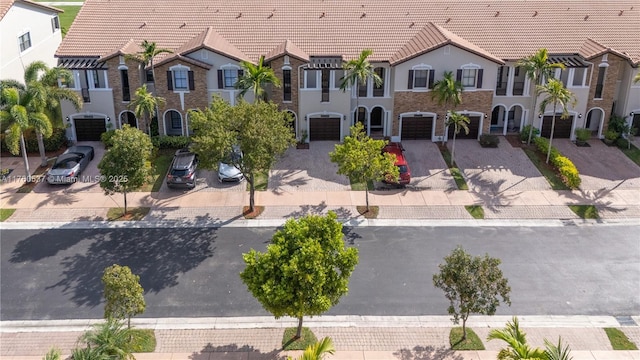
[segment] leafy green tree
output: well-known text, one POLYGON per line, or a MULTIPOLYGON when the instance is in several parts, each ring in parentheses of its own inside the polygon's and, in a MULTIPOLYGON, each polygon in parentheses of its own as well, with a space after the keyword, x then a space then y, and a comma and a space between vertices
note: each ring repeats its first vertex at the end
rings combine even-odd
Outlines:
POLYGON ((125 327, 123 322, 113 318, 109 318, 103 323, 98 324, 84 334, 81 339, 87 344, 88 351, 88 355, 92 355, 91 359, 101 359, 105 354, 107 359, 114 360, 136 360, 132 353, 132 347, 131 342, 134 337, 132 329, 125 327))
POLYGON ((456 113, 450 113, 446 122, 446 126, 454 126, 454 133, 452 146, 451 157, 451 167, 455 162, 455 143, 457 135, 460 131, 460 130, 464 130, 465 134, 469 134, 469 129, 468 124, 470 123, 470 119, 462 114, 456 113))
POLYGON ((308 215, 301 218, 288 220, 281 230, 276 231, 264 254, 253 249, 242 255, 247 267, 239 274, 242 280, 256 299, 261 303, 263 307, 277 318, 287 315, 299 319, 296 338, 301 336, 303 317, 322 314, 338 303, 340 298, 348 292, 348 284, 350 276, 358 262, 358 249, 346 247, 343 239, 342 226, 335 213, 330 211, 326 216, 308 215))
POLYGON ((547 360, 547 354, 542 350, 537 348, 533 348, 528 345, 526 338, 526 334, 519 327, 519 323, 517 317, 514 317, 506 326, 504 329, 492 329, 489 334, 487 340, 501 340, 507 343, 507 348, 501 349, 497 357, 498 360, 547 360))
POLYGON ((148 91, 146 84, 143 84, 142 86, 136 89, 134 99, 130 102, 129 107, 133 109, 136 117, 139 118, 145 115, 147 127, 147 133, 152 136, 150 127, 154 112, 155 113, 159 123, 159 117, 157 109, 166 103, 165 99, 161 97, 157 97, 148 91))
MULTIPOLYGON (((435 82, 432 91, 432 98, 435 99, 440 106, 445 106, 449 119, 454 112, 455 107, 461 104, 463 88, 461 82, 455 80, 452 71, 445 71, 443 78, 435 82)), ((444 145, 444 140, 446 136, 446 132, 441 140, 444 145)))
POLYGON ((137 129, 131 127, 125 123, 122 129, 115 130, 112 140, 113 145, 108 149, 103 158, 98 165, 101 174, 100 185, 106 194, 121 193, 124 195, 124 212, 126 215, 127 209, 127 193, 135 190, 139 188, 145 183, 151 167, 150 162, 150 158, 153 148, 151 141, 148 135, 137 129))
POLYGON ((553 109, 552 124, 549 142, 549 146, 546 159, 547 164, 549 161, 552 145, 553 135, 555 127, 556 113, 559 106, 562 111, 561 119, 565 119, 569 116, 568 109, 569 106, 573 107, 576 105, 577 101, 574 94, 570 90, 566 89, 561 81, 552 78, 543 86, 537 86, 538 93, 544 96, 544 97, 540 104, 540 112, 544 113, 547 106, 551 104, 553 105, 553 109))
POLYGON ((261 56, 257 65, 255 65, 247 61, 242 61, 240 64, 244 71, 243 76, 239 78, 234 87, 241 90, 238 96, 242 97, 251 90, 254 96, 254 101, 265 100, 265 85, 270 84, 276 87, 280 87, 280 81, 276 76, 272 68, 263 65, 264 56, 261 56))
POLYGON ((250 193, 250 211, 254 211, 255 203, 255 175, 269 170, 281 155, 291 146, 295 143, 295 138, 289 125, 291 118, 287 112, 279 110, 277 104, 261 101, 251 104, 241 99, 236 105, 232 106, 217 95, 206 110, 190 111, 191 123, 196 135, 192 137, 194 145, 194 151, 199 154, 201 166, 208 169, 216 169, 221 161, 234 166, 240 170, 248 182, 250 193), (229 158, 234 146, 239 146, 244 156, 237 158, 233 157, 229 158))
MULTIPOLYGON (((344 92, 349 88, 356 86, 358 87, 362 86, 366 86, 367 79, 372 79, 375 85, 378 86, 382 85, 383 79, 373 70, 375 70, 372 64, 368 61, 368 57, 374 53, 371 49, 364 49, 362 51, 357 59, 352 59, 343 64, 343 68, 345 72, 344 76, 341 79, 340 89, 344 92)), ((359 106, 359 93, 358 88, 356 88, 356 114, 358 114, 359 106)), ((356 118, 357 123, 359 119, 356 118)))
POLYGON ((494 315, 500 302, 498 297, 500 296, 504 302, 511 306, 509 295, 511 289, 499 266, 501 262, 498 258, 492 258, 487 255, 483 257, 473 257, 465 251, 462 247, 458 246, 450 255, 444 258, 445 262, 439 265, 440 272, 433 276, 434 286, 444 290, 446 298, 451 302, 447 312, 453 316, 453 321, 456 325, 462 319, 463 336, 462 340, 466 340, 466 321, 471 313, 489 315, 494 315))
POLYGON ((346 175, 354 182, 365 182, 366 206, 368 212, 369 210, 368 181, 378 181, 388 177, 392 179, 397 179, 399 175, 399 170, 395 165, 396 158, 394 154, 386 153, 382 153, 382 150, 388 141, 382 140, 376 140, 367 136, 361 123, 357 122, 351 129, 351 135, 346 137, 342 144, 335 145, 334 151, 329 153, 330 160, 338 165, 338 174, 346 175))
MULTIPOLYGON (((314 344, 310 345, 305 349, 303 353, 297 360, 322 360, 326 354, 332 355, 336 352, 332 341, 330 337, 326 337, 319 341, 314 344)), ((288 360, 294 360, 289 355, 288 360)))
POLYGON ((105 307, 104 316, 107 319, 111 318, 120 319, 127 319, 127 325, 129 329, 131 317, 143 313, 146 307, 144 296, 144 291, 140 283, 140 277, 132 273, 128 266, 122 266, 115 264, 104 270, 102 281, 104 288, 105 307))
POLYGON ((60 100, 68 100, 78 112, 81 108, 83 103, 82 97, 75 91, 71 89, 58 87, 58 80, 62 79, 69 84, 72 78, 72 74, 69 70, 60 68, 49 68, 43 61, 34 61, 25 68, 25 73, 24 78, 27 90, 34 95, 33 99, 34 103, 33 105, 36 110, 46 115, 46 119, 42 117, 42 121, 48 120, 49 124, 42 124, 45 126, 34 126, 36 134, 41 161, 41 166, 47 166, 47 161, 43 138, 51 136, 52 123, 50 122, 56 117, 61 117, 60 112, 60 100))
MULTIPOLYGON (((561 63, 549 63, 548 50, 543 48, 538 50, 537 52, 529 56, 519 60, 516 65, 523 69, 527 77, 531 80, 533 85, 532 108, 534 112, 539 94, 538 87, 543 84, 544 79, 552 78, 556 69, 565 69, 565 66, 561 63)), ((532 121, 529 128, 529 130, 527 145, 530 144, 533 133, 533 120, 532 121)), ((535 113, 532 113, 532 120, 535 116, 535 113)))

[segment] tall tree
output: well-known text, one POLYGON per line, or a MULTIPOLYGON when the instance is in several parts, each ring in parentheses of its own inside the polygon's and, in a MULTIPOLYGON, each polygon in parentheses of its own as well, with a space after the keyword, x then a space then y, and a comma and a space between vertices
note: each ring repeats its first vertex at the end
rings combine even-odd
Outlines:
MULTIPOLYGON (((444 106, 447 113, 444 118, 451 118, 456 107, 462 103, 462 97, 463 87, 461 82, 455 80, 452 71, 445 71, 443 78, 435 82, 432 91, 432 98, 435 99, 440 106, 444 106)), ((442 143, 444 144, 446 133, 446 125, 445 128, 445 132, 442 138, 442 143)))
POLYGON ((498 360, 547 360, 547 356, 543 350, 530 347, 527 342, 526 335, 519 327, 519 323, 517 317, 514 317, 506 326, 504 329, 492 329, 489 334, 487 340, 501 340, 505 342, 508 347, 500 350, 497 356, 498 360))
POLYGON ((552 124, 548 149, 546 159, 547 164, 549 161, 552 145, 553 135, 555 127, 556 115, 559 106, 562 111, 560 119, 565 119, 569 116, 568 109, 569 106, 573 107, 577 104, 577 100, 574 94, 569 90, 565 88, 561 81, 551 78, 547 82, 544 86, 538 86, 536 91, 544 97, 540 104, 540 112, 544 113, 548 105, 553 105, 552 124))
POLYGON ((118 193, 122 193, 124 197, 124 214, 127 214, 127 193, 135 190, 139 188, 145 183, 151 167, 149 161, 153 147, 149 136, 137 129, 129 127, 126 123, 122 129, 116 129, 112 139, 113 144, 107 151, 98 165, 101 174, 100 183, 101 188, 108 194, 118 193))
POLYGON ((451 157, 451 167, 455 162, 455 144, 456 138, 458 133, 462 130, 467 134, 469 133, 469 129, 468 124, 470 123, 470 119, 462 114, 456 113, 450 113, 447 121, 445 125, 448 126, 454 126, 454 133, 452 146, 451 157))
POLYGON ((251 90, 254 96, 254 101, 266 100, 265 87, 268 83, 276 87, 280 87, 280 81, 276 76, 272 68, 263 65, 264 56, 261 56, 257 65, 255 65, 247 61, 242 61, 240 64, 244 71, 242 76, 238 80, 235 85, 235 88, 241 90, 237 96, 242 97, 251 90))
POLYGON ((255 175, 269 170, 283 153, 291 146, 295 144, 295 138, 290 129, 291 118, 287 112, 279 110, 277 104, 261 101, 251 104, 241 99, 234 107, 217 95, 207 109, 190 112, 191 123, 196 135, 192 137, 194 145, 194 151, 199 154, 200 163, 202 167, 209 169, 217 169, 221 161, 228 161, 227 164, 235 166, 245 177, 249 185, 250 198, 249 209, 253 213, 255 205, 255 175), (229 158, 234 146, 239 146, 244 156, 229 158))
POLYGON ((31 176, 24 137, 24 131, 31 127, 33 127, 45 134, 51 134, 52 130, 51 123, 45 114, 39 110, 34 99, 35 95, 27 88, 23 90, 11 87, 7 87, 2 89, 0 96, 2 105, 0 109, 0 121, 7 130, 7 134, 5 139, 9 150, 12 154, 17 155, 21 151, 26 173, 26 182, 31 182, 31 176))
POLYGON ((105 269, 102 278, 102 282, 104 286, 104 294, 105 302, 104 317, 107 319, 111 318, 118 319, 127 319, 127 325, 130 329, 130 323, 131 317, 143 313, 146 307, 144 296, 144 291, 140 283, 140 277, 132 273, 128 266, 122 266, 115 264, 105 269))
POLYGON ((165 104, 165 99, 161 97, 157 97, 148 91, 146 84, 143 84, 142 86, 136 89, 134 99, 130 102, 129 107, 133 109, 136 117, 138 118, 145 116, 147 127, 147 133, 151 135, 150 127, 153 116, 154 113, 158 114, 157 109, 165 104))
POLYGON ((362 123, 357 122, 351 129, 351 135, 346 137, 342 144, 335 145, 335 150, 329 153, 330 160, 338 165, 338 174, 349 176, 350 181, 365 184, 366 209, 369 211, 369 203, 368 182, 381 180, 388 176, 393 179, 399 178, 399 170, 395 165, 396 158, 394 154, 381 152, 387 142, 386 140, 375 140, 366 135, 362 123))
POLYGON ((446 297, 450 302, 448 313, 452 315, 455 325, 462 319, 463 336, 462 340, 466 340, 466 321, 471 313, 489 315, 494 315, 501 300, 497 297, 501 297, 503 302, 511 305, 509 294, 511 290, 499 267, 501 261, 496 258, 492 258, 487 255, 483 257, 477 256, 473 257, 462 249, 459 245, 452 253, 444 258, 445 262, 439 265, 440 272, 433 276, 434 286, 443 290, 446 297))
POLYGON ((375 72, 372 64, 368 61, 368 57, 372 55, 373 51, 370 49, 363 49, 358 58, 350 60, 343 64, 343 68, 345 72, 344 76, 341 79, 340 90, 345 91, 349 88, 355 88, 356 94, 356 117, 355 122, 359 121, 358 117, 359 111, 359 87, 367 85, 367 79, 372 79, 375 85, 378 86, 382 85, 383 79, 375 72))
POLYGON ((343 239, 342 226, 335 213, 330 211, 326 216, 308 215, 298 219, 290 219, 273 236, 264 254, 253 249, 242 255, 247 267, 240 274, 241 279, 263 307, 277 318, 287 315, 298 319, 296 338, 300 338, 304 316, 320 315, 338 303, 340 298, 348 292, 348 284, 350 276, 358 262, 358 249, 346 247, 343 239))
POLYGON ((535 110, 539 94, 538 87, 543 84, 544 79, 552 78, 556 69, 565 69, 565 66, 561 63, 550 63, 549 61, 547 49, 542 48, 535 53, 518 61, 515 65, 522 68, 527 76, 532 82, 533 89, 532 104, 532 111, 527 144, 528 146, 530 144, 533 132, 533 119, 535 119, 535 110))
MULTIPOLYGON (((82 97, 75 91, 71 89, 58 87, 58 80, 63 79, 66 83, 70 83, 72 78, 72 74, 69 70, 55 67, 50 69, 43 61, 34 61, 27 66, 25 70, 24 80, 28 91, 34 94, 34 105, 38 111, 46 114, 50 124, 54 116, 60 116, 60 100, 68 100, 78 112, 82 108, 83 102, 82 97)), ((53 125, 48 125, 44 127, 35 127, 41 161, 41 166, 47 166, 47 161, 43 138, 51 135, 50 129, 53 125)))

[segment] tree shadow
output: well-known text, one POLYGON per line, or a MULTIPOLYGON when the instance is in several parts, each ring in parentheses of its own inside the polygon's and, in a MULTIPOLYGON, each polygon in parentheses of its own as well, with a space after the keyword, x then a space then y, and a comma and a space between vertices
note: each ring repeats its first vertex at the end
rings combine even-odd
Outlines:
POLYGON ((331 208, 326 204, 327 203, 323 201, 316 205, 300 205, 298 210, 289 213, 285 215, 285 218, 299 218, 308 215, 325 215, 328 211, 332 211, 336 213, 338 219, 350 219, 353 215, 351 211, 345 207, 331 208))
POLYGON ((285 354, 282 354, 280 350, 276 349, 267 352, 263 352, 250 345, 226 344, 228 345, 215 346, 208 342, 201 351, 192 353, 189 357, 189 359, 196 360, 238 360, 247 358, 247 352, 250 359, 265 360, 283 360, 287 358, 285 354))
POLYGON ((434 347, 436 346, 416 346, 412 349, 401 349, 393 353, 394 356, 402 360, 464 360, 464 357, 453 350, 444 346, 434 347))
POLYGON ((362 237, 362 236, 354 231, 355 227, 349 227, 343 226, 342 231, 345 237, 346 242, 350 245, 355 245, 356 241, 363 238, 362 237))

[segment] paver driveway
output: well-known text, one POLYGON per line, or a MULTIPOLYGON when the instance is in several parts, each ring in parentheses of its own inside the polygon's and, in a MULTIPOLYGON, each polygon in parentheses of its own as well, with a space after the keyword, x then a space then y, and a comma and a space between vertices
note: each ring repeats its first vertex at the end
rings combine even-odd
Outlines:
POLYGON ((411 170, 411 182, 406 189, 423 190, 444 190, 457 189, 456 184, 447 167, 436 143, 424 140, 411 140, 407 141, 403 141, 402 144, 405 150, 404 154, 411 170))
POLYGON ((339 191, 350 190, 350 184, 348 178, 342 175, 337 174, 337 165, 329 161, 328 153, 334 150, 336 142, 330 141, 315 141, 310 143, 310 148, 306 150, 290 148, 269 172, 268 190, 274 192, 317 191, 339 191))
POLYGON ((600 140, 594 139, 589 140, 590 147, 579 147, 567 139, 554 139, 553 144, 562 154, 570 159, 578 169, 582 182, 580 188, 586 190, 636 189, 640 189, 640 167, 633 162, 616 147, 610 147, 606 145, 600 140))
MULTIPOLYGON (((512 147, 504 137, 500 137, 500 142, 498 148, 482 148, 477 140, 460 139, 456 141, 455 150, 455 160, 458 166, 465 175, 467 183, 472 191, 483 194, 496 194, 506 191, 551 190, 550 185, 521 149, 512 147)), ((450 151, 453 143, 450 141, 447 145, 450 151)))

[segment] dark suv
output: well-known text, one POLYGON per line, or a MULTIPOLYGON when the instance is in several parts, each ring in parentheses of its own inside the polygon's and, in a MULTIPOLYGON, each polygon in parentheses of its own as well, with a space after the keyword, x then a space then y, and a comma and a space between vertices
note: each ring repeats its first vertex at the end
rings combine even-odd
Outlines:
POLYGON ((178 187, 193 189, 196 184, 196 171, 198 162, 197 155, 192 152, 188 149, 182 149, 177 151, 176 151, 166 179, 167 186, 171 188, 178 187))

